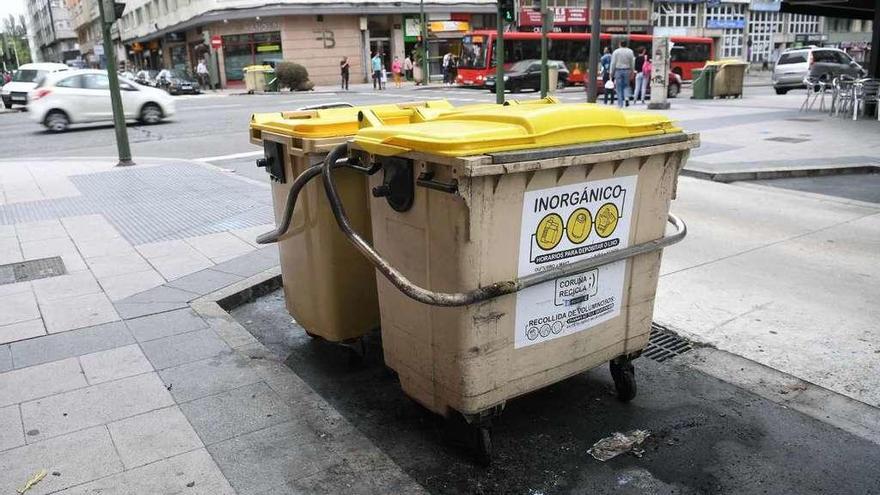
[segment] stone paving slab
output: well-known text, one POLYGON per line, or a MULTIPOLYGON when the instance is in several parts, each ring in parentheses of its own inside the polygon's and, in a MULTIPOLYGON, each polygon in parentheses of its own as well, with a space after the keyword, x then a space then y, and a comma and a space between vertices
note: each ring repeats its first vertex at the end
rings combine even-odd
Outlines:
POLYGON ((0 345, 0 373, 2 373, 12 369, 13 365, 10 348, 8 344, 6 345, 0 345))
POLYGON ((25 444, 24 433, 21 420, 19 406, 14 404, 0 408, 0 451, 11 449, 25 444))
POLYGON ((22 368, 119 347, 134 343, 135 340, 124 323, 120 322, 109 323, 12 343, 10 347, 16 368, 22 368))
POLYGON ((206 328, 207 324, 199 315, 189 308, 185 308, 127 320, 126 323, 134 336, 138 341, 143 342, 206 328))
POLYGON ((174 406, 149 412, 114 422, 107 425, 124 466, 129 469, 191 451, 203 447, 202 442, 178 407, 174 406))
POLYGON ((141 344, 143 350, 149 360, 156 369, 160 370, 203 359, 213 357, 231 350, 226 343, 210 329, 204 329, 145 342, 141 344))
POLYGON ((259 382, 183 404, 181 408, 198 433, 205 445, 210 445, 243 434, 263 429, 269 426, 291 420, 294 415, 286 403, 264 382, 259 382))
POLYGON ((92 385, 150 372, 154 370, 137 344, 114 348, 80 356, 80 363, 87 381, 92 385))
POLYGON ((87 384, 78 361, 75 357, 40 365, 7 372, 0 375, 0 406, 20 403, 42 397, 46 397, 87 386, 87 384))

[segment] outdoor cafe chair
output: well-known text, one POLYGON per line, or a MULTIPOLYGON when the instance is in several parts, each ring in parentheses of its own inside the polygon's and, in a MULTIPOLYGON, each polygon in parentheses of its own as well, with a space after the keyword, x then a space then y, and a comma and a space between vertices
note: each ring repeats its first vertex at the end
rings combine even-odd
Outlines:
POLYGON ((825 80, 809 76, 804 77, 804 84, 807 89, 806 97, 799 110, 800 111, 810 111, 817 101, 819 101, 819 111, 825 111, 825 94, 827 90, 827 84, 825 80))
POLYGON ((841 75, 832 80, 832 100, 830 113, 835 116, 842 114, 847 116, 854 100, 854 87, 855 79, 845 75, 841 75))
POLYGON ((860 109, 863 114, 867 113, 867 105, 873 103, 874 109, 877 115, 878 120, 880 120, 880 79, 873 79, 868 78, 855 81, 854 85, 853 120, 857 120, 860 109))

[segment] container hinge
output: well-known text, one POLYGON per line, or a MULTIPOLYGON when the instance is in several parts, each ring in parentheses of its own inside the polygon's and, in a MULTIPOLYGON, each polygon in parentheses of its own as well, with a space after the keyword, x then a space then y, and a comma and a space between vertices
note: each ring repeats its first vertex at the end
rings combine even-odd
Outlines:
POLYGON ((417 177, 416 184, 419 186, 447 193, 454 194, 458 192, 458 183, 457 179, 452 179, 452 181, 448 183, 434 180, 434 172, 423 172, 417 177))

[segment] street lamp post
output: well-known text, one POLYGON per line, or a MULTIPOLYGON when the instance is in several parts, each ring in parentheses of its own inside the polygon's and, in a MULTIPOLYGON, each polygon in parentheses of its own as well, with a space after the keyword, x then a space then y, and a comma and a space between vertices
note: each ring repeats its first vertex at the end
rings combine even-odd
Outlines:
POLYGON ((548 91, 549 76, 548 71, 548 25, 550 17, 548 9, 547 0, 541 0, 540 6, 541 10, 541 86, 541 98, 547 97, 548 91))
POLYGON ((496 103, 500 105, 504 104, 505 98, 504 69, 504 62, 505 58, 504 47, 504 13, 507 6, 503 5, 501 1, 497 2, 497 29, 494 55, 496 66, 496 103))
MULTIPOLYGON (((114 11, 109 13, 115 17, 108 20, 105 1, 100 0, 98 4, 103 38, 103 43, 106 61, 115 132, 119 157, 118 166, 125 166, 134 165, 131 154, 121 97, 116 61, 116 55, 112 45, 111 28, 116 16, 114 11)), ((110 1, 109 8, 114 9, 114 3, 110 1)))
POLYGON ((600 16, 601 0, 593 0, 593 4, 591 10, 591 33, 590 40, 588 70, 584 73, 590 78, 587 83, 588 93, 588 102, 593 103, 597 101, 597 73, 599 64, 600 40, 600 16))

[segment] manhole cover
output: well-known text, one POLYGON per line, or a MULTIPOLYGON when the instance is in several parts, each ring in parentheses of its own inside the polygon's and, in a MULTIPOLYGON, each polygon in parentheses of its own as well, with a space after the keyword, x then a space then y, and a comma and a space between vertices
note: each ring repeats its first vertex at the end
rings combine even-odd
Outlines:
POLYGON ((770 138, 765 138, 766 141, 770 141, 790 143, 800 143, 809 141, 810 140, 805 138, 783 137, 774 137, 770 138))
POLYGON ((819 122, 823 120, 821 119, 816 118, 798 117, 793 117, 795 118, 791 118, 783 119, 788 121, 803 122, 819 122))
POLYGON ((0 285, 9 284, 51 277, 58 276, 66 274, 66 270, 61 257, 54 257, 32 260, 4 265, 0 265, 0 285))
POLYGON ((688 341, 655 324, 652 328, 649 342, 642 354, 642 355, 658 362, 662 362, 672 357, 682 354, 691 350, 692 346, 688 341))

